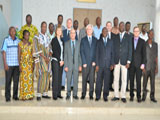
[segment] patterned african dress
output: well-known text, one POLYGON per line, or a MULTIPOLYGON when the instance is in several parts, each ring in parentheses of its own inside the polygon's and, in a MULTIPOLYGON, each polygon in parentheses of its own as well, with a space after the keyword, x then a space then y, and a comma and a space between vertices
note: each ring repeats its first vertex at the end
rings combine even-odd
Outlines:
POLYGON ((32 44, 34 36, 38 34, 38 30, 35 26, 31 24, 30 26, 26 25, 22 26, 22 27, 18 34, 19 34, 19 39, 23 39, 23 32, 24 30, 28 30, 30 33, 29 42, 31 42, 32 44))
POLYGON ((21 49, 20 65, 22 70, 20 73, 20 98, 21 100, 25 100, 32 99, 34 97, 34 93, 33 78, 33 60, 32 53, 33 47, 31 43, 30 45, 26 44, 24 45, 22 41, 21 42, 20 40, 19 45, 21 49))
POLYGON ((49 82, 50 78, 51 66, 51 61, 47 64, 44 59, 44 58, 40 56, 40 53, 44 56, 48 58, 49 58, 49 54, 51 51, 50 43, 51 41, 48 35, 47 34, 43 35, 42 33, 39 33, 39 36, 35 36, 33 40, 33 55, 35 59, 34 60, 35 64, 35 68, 36 74, 35 73, 37 80, 37 97, 41 97, 43 93, 43 96, 46 96, 48 92, 49 82))

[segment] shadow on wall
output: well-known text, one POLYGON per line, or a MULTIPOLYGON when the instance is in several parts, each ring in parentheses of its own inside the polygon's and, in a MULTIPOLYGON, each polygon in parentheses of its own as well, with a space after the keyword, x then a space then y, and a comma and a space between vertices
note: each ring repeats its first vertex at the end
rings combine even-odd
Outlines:
MULTIPOLYGON (((4 16, 1 10, 0 11, 0 49, 3 43, 4 38, 7 37, 8 33, 8 25, 4 16)), ((4 85, 5 81, 4 77, 5 77, 4 73, 3 64, 2 58, 2 54, 0 52, 0 60, 1 58, 0 63, 0 86, 4 85)))

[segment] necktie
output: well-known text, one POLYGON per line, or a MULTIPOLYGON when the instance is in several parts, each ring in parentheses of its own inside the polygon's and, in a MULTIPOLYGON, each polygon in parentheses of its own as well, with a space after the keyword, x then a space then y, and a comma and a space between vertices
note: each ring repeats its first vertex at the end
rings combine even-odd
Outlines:
POLYGON ((78 40, 77 30, 76 33, 76 40, 78 40))
POLYGON ((91 48, 92 41, 91 37, 89 37, 89 42, 91 48))
POLYGON ((107 42, 107 38, 104 38, 104 43, 106 47, 107 42))
POLYGON ((120 33, 120 42, 122 42, 122 33, 120 33))
POLYGON ((70 35, 70 30, 68 30, 68 38, 70 35))
POLYGON ((72 41, 72 53, 73 59, 73 63, 74 65, 74 61, 75 49, 74 41, 72 41))

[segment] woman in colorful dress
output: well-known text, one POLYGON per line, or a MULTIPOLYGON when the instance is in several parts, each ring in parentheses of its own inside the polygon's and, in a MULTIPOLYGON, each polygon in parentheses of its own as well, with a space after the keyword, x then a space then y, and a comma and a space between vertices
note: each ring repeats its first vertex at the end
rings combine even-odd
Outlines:
POLYGON ((23 33, 23 37, 22 41, 19 42, 18 50, 19 58, 18 57, 19 61, 20 76, 19 81, 20 79, 20 95, 19 99, 22 100, 32 100, 34 96, 34 92, 33 79, 33 59, 32 55, 33 47, 31 43, 29 42, 29 38, 30 34, 28 30, 24 30, 23 33))

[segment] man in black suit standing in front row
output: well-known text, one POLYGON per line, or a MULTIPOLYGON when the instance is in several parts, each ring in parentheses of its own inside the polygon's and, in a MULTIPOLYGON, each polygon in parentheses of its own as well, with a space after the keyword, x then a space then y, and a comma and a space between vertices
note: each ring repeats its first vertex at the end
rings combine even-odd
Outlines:
POLYGON ((114 41, 114 60, 115 64, 114 71, 114 94, 115 94, 113 99, 111 100, 114 101, 118 101, 121 96, 121 101, 124 103, 128 102, 126 100, 126 93, 127 77, 127 72, 131 62, 132 58, 132 46, 131 37, 129 37, 129 36, 124 30, 124 22, 120 22, 119 27, 119 31, 120 31, 118 35, 115 37, 113 41, 114 41), (121 72, 121 78, 122 82, 121 87, 121 91, 119 94, 119 86, 120 70, 121 72))
POLYGON ((130 83, 130 101, 133 101, 134 99, 134 78, 136 75, 136 79, 137 93, 137 100, 140 104, 141 100, 141 81, 142 71, 144 71, 146 60, 146 54, 145 41, 139 37, 140 31, 138 27, 136 25, 133 30, 134 36, 132 40, 132 59, 131 64, 129 69, 130 83))
POLYGON ((111 71, 109 70, 113 70, 114 63, 114 59, 113 44, 113 39, 112 41, 110 37, 109 39, 109 35, 106 27, 104 27, 102 31, 102 36, 98 42, 97 40, 96 55, 96 70, 97 74, 96 87, 96 99, 94 100, 98 101, 99 100, 101 96, 102 87, 103 85, 103 98, 105 102, 108 101, 109 90, 110 76, 111 71))
POLYGON ((90 100, 93 100, 94 85, 95 77, 95 73, 96 57, 96 44, 97 40, 93 35, 92 37, 93 29, 93 25, 89 24, 86 26, 86 30, 87 36, 83 37, 81 41, 80 51, 82 62, 83 67, 82 68, 82 96, 81 98, 82 100, 85 99, 87 87, 87 81, 89 77, 89 89, 90 87, 89 92, 90 100))

